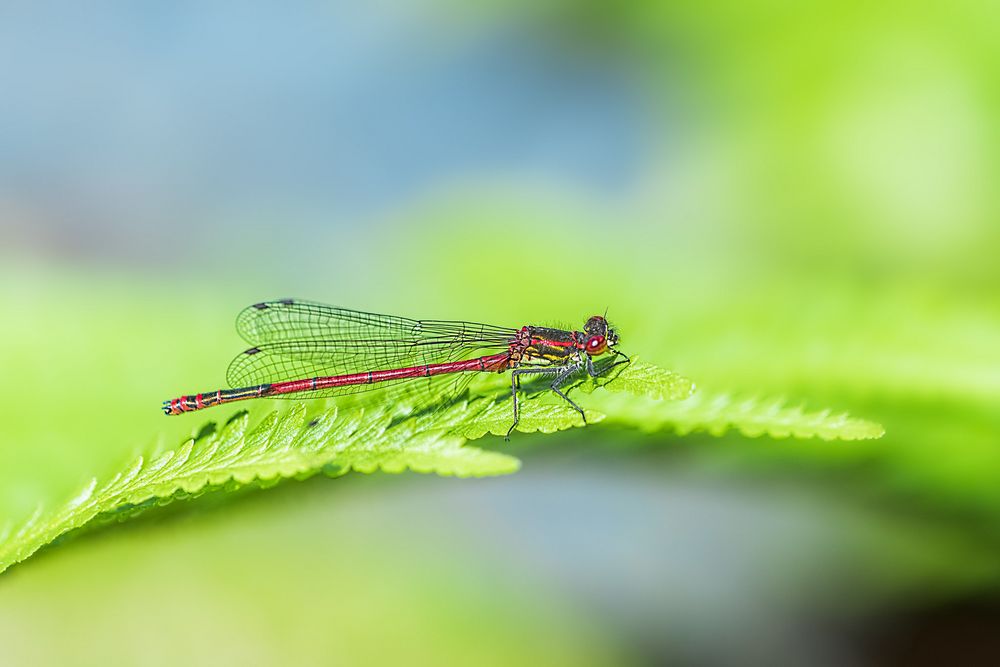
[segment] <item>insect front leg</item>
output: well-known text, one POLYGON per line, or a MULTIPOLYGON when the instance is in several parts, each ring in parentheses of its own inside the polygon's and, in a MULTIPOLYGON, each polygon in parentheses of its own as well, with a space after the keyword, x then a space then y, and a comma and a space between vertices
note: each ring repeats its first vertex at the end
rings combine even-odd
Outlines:
POLYGON ((612 369, 620 365, 631 363, 629 357, 617 350, 611 350, 616 357, 623 357, 623 359, 610 364, 604 368, 599 370, 595 367, 592 356, 587 355, 586 363, 588 374, 592 377, 598 377, 606 374, 612 369))

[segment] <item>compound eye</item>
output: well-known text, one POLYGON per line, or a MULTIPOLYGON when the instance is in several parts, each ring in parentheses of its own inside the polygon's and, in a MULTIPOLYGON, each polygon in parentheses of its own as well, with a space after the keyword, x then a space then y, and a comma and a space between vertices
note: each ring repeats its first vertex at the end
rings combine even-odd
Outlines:
POLYGON ((589 337, 586 343, 586 352, 591 355, 599 355, 606 351, 607 347, 607 342, 605 336, 601 335, 594 335, 589 337))

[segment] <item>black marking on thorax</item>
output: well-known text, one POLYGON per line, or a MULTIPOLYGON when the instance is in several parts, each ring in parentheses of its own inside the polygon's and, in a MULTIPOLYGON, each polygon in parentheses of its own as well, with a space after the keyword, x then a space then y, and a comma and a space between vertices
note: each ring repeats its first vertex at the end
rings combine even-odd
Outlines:
POLYGON ((544 327, 528 327, 529 338, 523 350, 524 357, 542 359, 549 361, 562 361, 573 357, 583 345, 580 334, 576 332, 544 327))
POLYGON ((544 327, 528 327, 528 331, 531 337, 557 342, 573 343, 576 342, 576 332, 559 329, 544 327))

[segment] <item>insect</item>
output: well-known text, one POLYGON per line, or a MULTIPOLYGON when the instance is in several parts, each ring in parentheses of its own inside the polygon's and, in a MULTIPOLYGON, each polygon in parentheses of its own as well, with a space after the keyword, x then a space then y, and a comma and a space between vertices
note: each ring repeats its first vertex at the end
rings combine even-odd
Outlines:
POLYGON ((162 402, 166 415, 176 415, 226 403, 255 398, 320 398, 373 390, 425 378, 459 374, 512 372, 513 423, 507 433, 508 439, 520 419, 518 391, 524 375, 551 377, 550 389, 570 404, 587 423, 584 411, 562 389, 569 380, 583 371, 596 378, 630 359, 615 348, 620 339, 603 316, 590 316, 580 332, 537 326, 510 328, 461 321, 419 320, 363 312, 301 300, 283 299, 257 303, 244 309, 237 318, 237 331, 253 346, 234 358, 227 371, 227 381, 233 388, 182 396, 162 402), (593 358, 610 353, 615 362, 597 369, 593 358))

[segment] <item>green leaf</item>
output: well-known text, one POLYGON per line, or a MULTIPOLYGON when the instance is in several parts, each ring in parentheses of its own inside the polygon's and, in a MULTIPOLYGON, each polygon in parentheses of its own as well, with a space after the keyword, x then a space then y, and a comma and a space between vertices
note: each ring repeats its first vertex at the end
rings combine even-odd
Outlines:
MULTIPOLYGON (((580 414, 564 403, 561 398, 558 405, 542 400, 522 401, 520 408, 520 420, 516 430, 524 432, 552 433, 584 424, 580 414)), ((474 419, 455 426, 455 432, 469 439, 477 439, 487 434, 498 435, 506 435, 511 423, 511 407, 509 402, 493 402, 474 419)), ((602 413, 587 408, 587 425, 594 424, 602 421, 607 417, 602 413)))
MULTIPOLYGON (((408 416, 399 416, 400 405, 353 410, 345 417, 332 408, 310 416, 304 404, 269 414, 248 432, 249 415, 242 413, 216 432, 206 428, 207 435, 149 459, 140 456, 106 482, 93 478, 72 500, 48 510, 41 507, 15 530, 10 524, 0 532, 0 573, 61 536, 92 524, 123 519, 150 506, 222 489, 232 490, 249 485, 267 486, 288 478, 302 479, 321 472, 337 477, 352 470, 363 473, 412 471, 457 476, 483 476, 515 473, 521 463, 512 456, 465 445, 466 441, 490 434, 505 435, 510 427, 511 402, 503 390, 495 398, 483 397, 455 402, 408 416)), ((606 419, 648 432, 669 428, 681 434, 701 429, 718 436, 732 428, 752 437, 761 435, 853 439, 881 437, 882 426, 831 412, 807 413, 799 407, 785 407, 781 401, 736 400, 726 395, 692 394, 695 385, 684 377, 649 364, 634 362, 607 378, 585 379, 579 386, 589 394, 599 387, 609 390, 587 399, 600 405, 604 412, 586 408, 589 425, 606 419)), ((518 431, 548 433, 583 425, 580 415, 563 401, 546 391, 544 398, 523 401, 518 431)))
POLYGON ((676 373, 645 362, 633 360, 630 364, 620 366, 621 370, 613 369, 610 378, 593 378, 588 382, 582 384, 581 389, 589 394, 597 387, 602 387, 613 392, 625 392, 658 400, 677 400, 686 399, 695 392, 695 384, 689 379, 676 373))
POLYGON ((217 432, 150 459, 140 456, 106 482, 94 478, 72 499, 60 506, 46 510, 41 507, 16 529, 9 525, 0 532, 0 573, 62 535, 91 522, 128 514, 152 503, 164 503, 222 488, 229 490, 251 484, 268 485, 284 478, 304 478, 322 471, 336 476, 351 470, 367 473, 378 471, 397 472, 408 470, 458 476, 483 476, 513 473, 521 463, 509 455, 463 446, 467 438, 453 434, 457 427, 490 409, 491 401, 460 402, 433 414, 395 422, 387 410, 340 416, 334 408, 308 419, 305 406, 297 403, 283 414, 272 412, 248 433, 248 414, 242 414, 217 432))
POLYGON ((704 431, 715 436, 720 436, 733 429, 748 437, 770 436, 776 438, 808 438, 817 437, 824 440, 857 440, 881 438, 885 429, 879 424, 828 410, 809 412, 802 405, 788 406, 784 399, 737 398, 725 393, 698 392, 686 400, 674 402, 643 400, 616 401, 614 405, 602 404, 612 417, 609 421, 626 424, 647 432, 671 430, 682 436, 697 431, 704 431))

